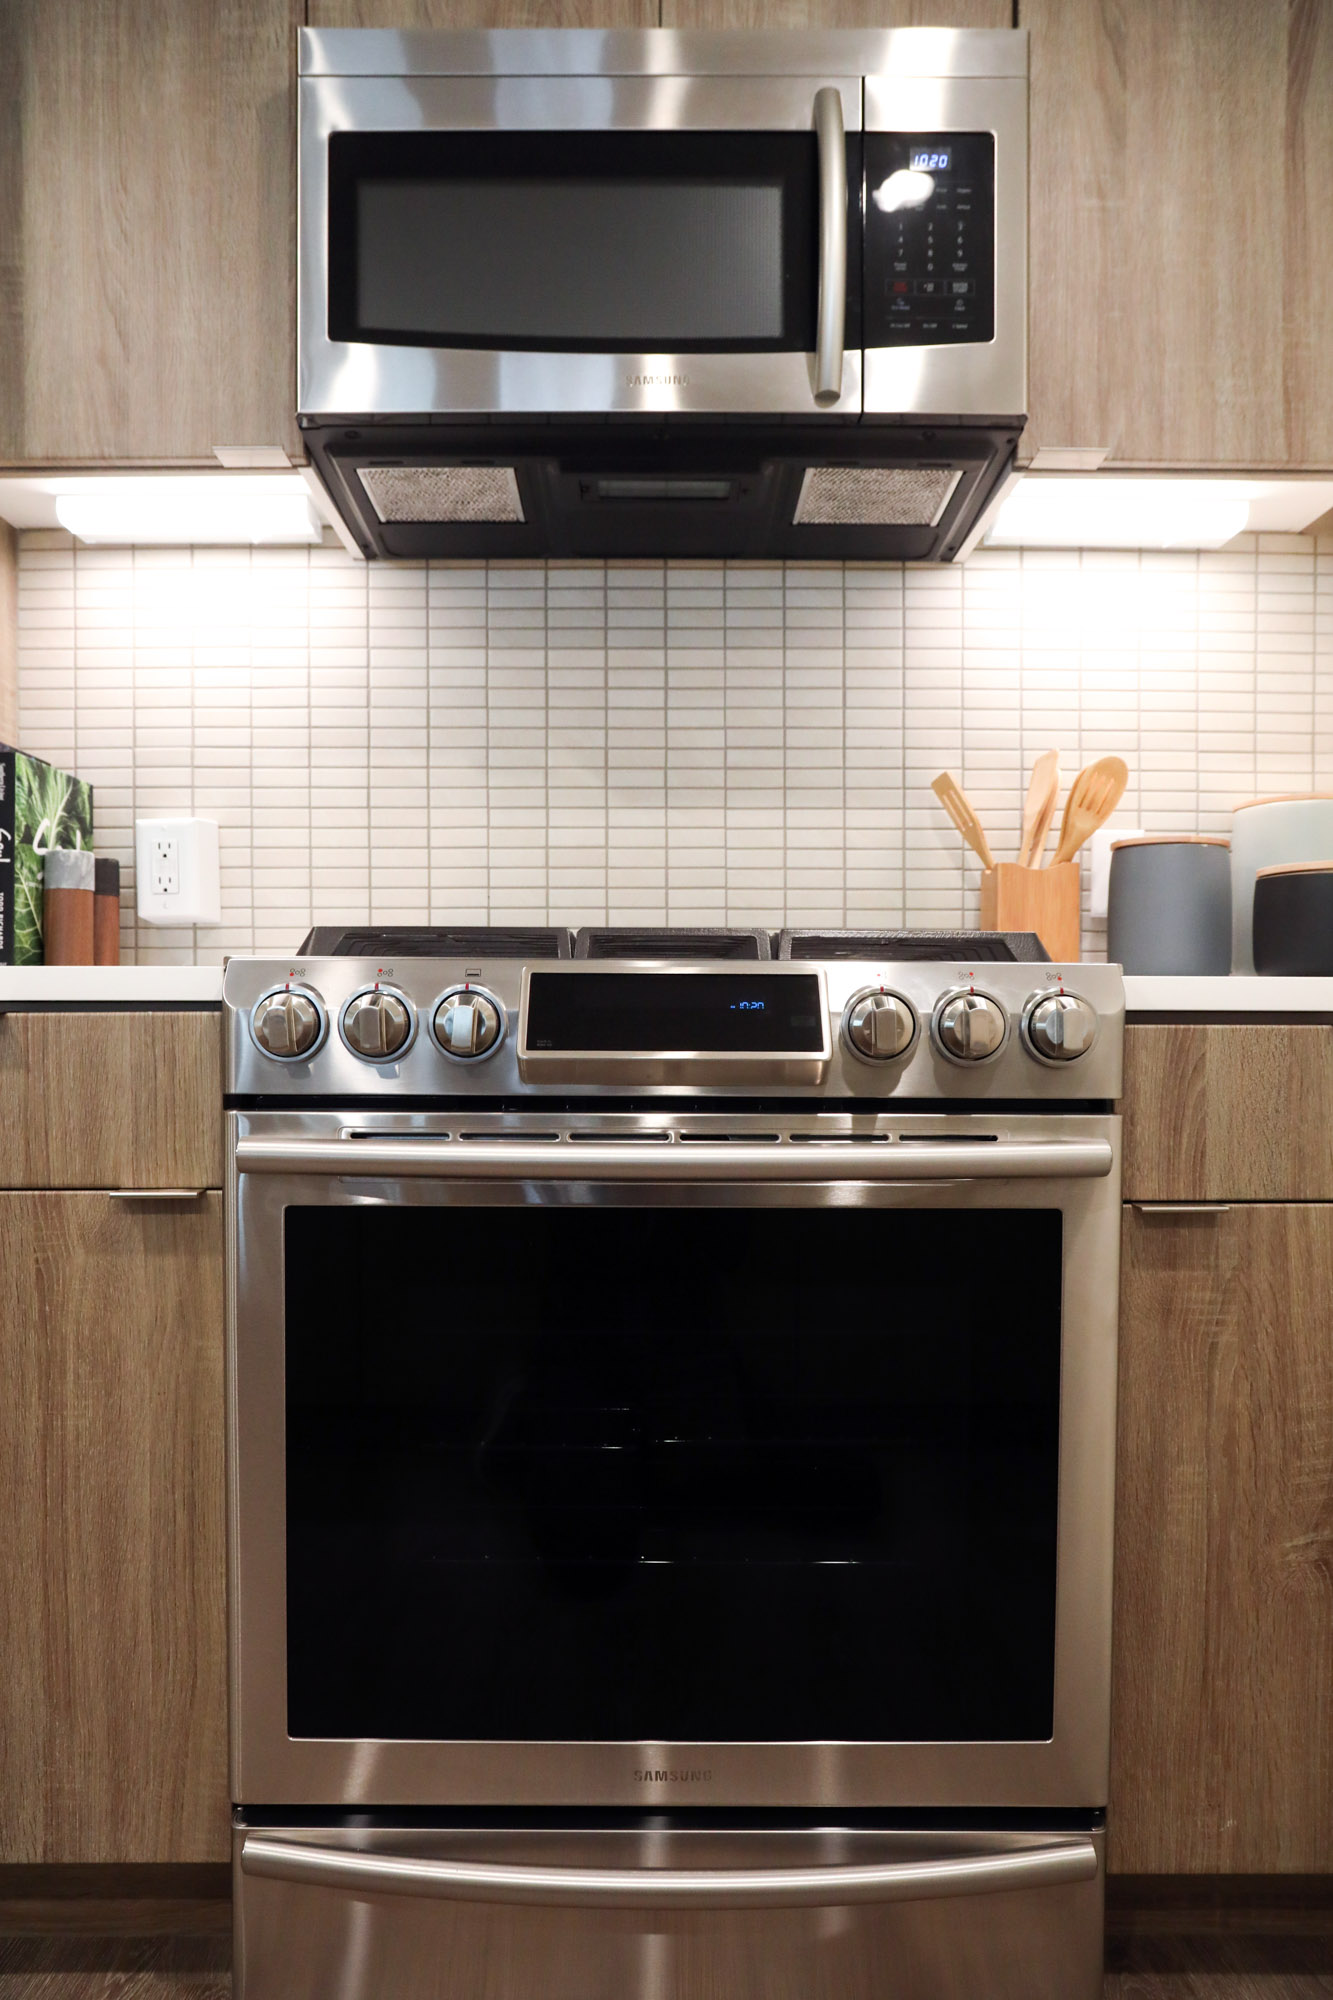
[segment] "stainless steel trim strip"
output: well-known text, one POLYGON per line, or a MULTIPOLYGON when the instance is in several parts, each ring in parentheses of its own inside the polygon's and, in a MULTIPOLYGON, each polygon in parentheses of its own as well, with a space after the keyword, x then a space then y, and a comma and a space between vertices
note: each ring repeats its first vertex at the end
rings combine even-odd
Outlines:
POLYGON ((944 1860, 827 1868, 662 1870, 549 1868, 421 1859, 340 1851, 248 1831, 241 1846, 242 1873, 351 1891, 406 1894, 469 1902, 569 1907, 736 1909, 772 1906, 831 1908, 854 1904, 904 1901, 1053 1886, 1095 1878, 1098 1856, 1090 1839, 1082 1838, 1052 1846, 944 1860))
POLYGON ((1156 1202, 1134 1201, 1127 1204, 1137 1212, 1147 1215, 1222 1215, 1230 1212, 1232 1204, 1221 1202, 1156 1202))
POLYGON ((815 92, 813 117, 818 149, 820 202, 817 332, 814 374, 814 402, 821 408, 833 407, 842 394, 847 278, 847 201, 846 146, 841 97, 836 87, 826 86, 815 92))
POLYGON ((202 1188, 148 1188, 107 1189, 108 1198, 114 1201, 139 1202, 172 1202, 176 1203, 195 1202, 202 1199, 206 1191, 202 1188))
POLYGON ((737 1143, 718 1148, 646 1143, 630 1148, 589 1143, 569 1148, 511 1143, 432 1146, 429 1142, 363 1139, 357 1142, 241 1137, 235 1145, 239 1173, 477 1180, 531 1176, 546 1180, 725 1181, 831 1181, 937 1182, 970 1179, 1095 1179, 1111 1174, 1114 1150, 1106 1140, 1065 1140, 943 1144, 928 1148, 852 1143, 812 1159, 808 1148, 737 1143))
POLYGON ((431 77, 588 77, 655 76, 675 78, 811 76, 841 71, 928 79, 1028 76, 1028 31, 904 27, 792 30, 558 29, 411 30, 304 28, 298 31, 298 75, 306 77, 421 79, 431 77))

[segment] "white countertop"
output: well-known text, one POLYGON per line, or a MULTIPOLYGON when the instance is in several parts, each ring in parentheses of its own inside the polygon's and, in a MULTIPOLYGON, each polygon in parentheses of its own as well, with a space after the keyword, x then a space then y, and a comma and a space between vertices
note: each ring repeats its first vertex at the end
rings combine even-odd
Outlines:
POLYGON ((1211 976, 1197 977, 1165 975, 1161 976, 1126 976, 1125 983, 1127 1013, 1196 1014, 1308 1014, 1333 1016, 1333 978, 1234 976, 1211 976))
MULTIPOLYGON (((0 967, 0 1010, 7 1006, 112 1005, 162 1006, 221 1003, 222 971, 220 966, 0 967)), ((1333 979, 1280 977, 1128 977, 1125 981, 1128 1014, 1294 1014, 1333 1015, 1333 979)))
POLYGON ((208 1003, 221 1004, 222 974, 221 966, 160 965, 108 967, 0 967, 0 1008, 30 1006, 129 1005, 145 1007, 208 1003))

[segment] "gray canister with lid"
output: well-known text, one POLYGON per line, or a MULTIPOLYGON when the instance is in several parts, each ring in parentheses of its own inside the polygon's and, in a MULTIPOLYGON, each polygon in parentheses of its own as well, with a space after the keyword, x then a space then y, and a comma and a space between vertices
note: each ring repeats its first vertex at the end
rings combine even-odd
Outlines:
POLYGON ((1231 970, 1231 877, 1229 843, 1223 836, 1136 836, 1112 846, 1108 901, 1108 960, 1120 963, 1127 974, 1225 975, 1231 970))

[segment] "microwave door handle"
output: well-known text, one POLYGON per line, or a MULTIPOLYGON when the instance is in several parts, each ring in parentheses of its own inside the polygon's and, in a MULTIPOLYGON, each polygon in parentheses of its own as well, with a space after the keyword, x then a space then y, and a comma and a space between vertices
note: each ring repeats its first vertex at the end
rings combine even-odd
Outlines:
POLYGON ((267 1833, 246 1832, 239 1861, 244 1874, 373 1894, 397 1893, 471 1902, 555 1907, 729 1909, 771 1907, 837 1907, 1057 1886, 1096 1878, 1097 1850, 1087 1837, 1016 1850, 894 1863, 800 1868, 675 1870, 520 1866, 386 1855, 328 1847, 267 1833))
POLYGON ((845 132, 840 94, 836 87, 824 86, 815 93, 813 119, 817 140, 820 201, 817 336, 814 375, 814 401, 821 409, 835 405, 842 395, 847 284, 847 180, 845 132))

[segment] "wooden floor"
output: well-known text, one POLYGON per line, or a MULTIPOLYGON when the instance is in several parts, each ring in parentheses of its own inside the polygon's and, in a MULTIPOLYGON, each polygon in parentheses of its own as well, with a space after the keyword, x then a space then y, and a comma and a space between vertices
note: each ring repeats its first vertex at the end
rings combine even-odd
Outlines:
MULTIPOLYGON (((230 2000, 230 1906, 224 1895, 172 1899, 83 1897, 58 1901, 0 1895, 0 2000, 230 2000)), ((1232 1909, 1223 1915, 1162 1909, 1109 1912, 1105 2000, 1310 2000, 1333 1995, 1333 1909, 1291 1907, 1254 1913, 1232 1909)))

